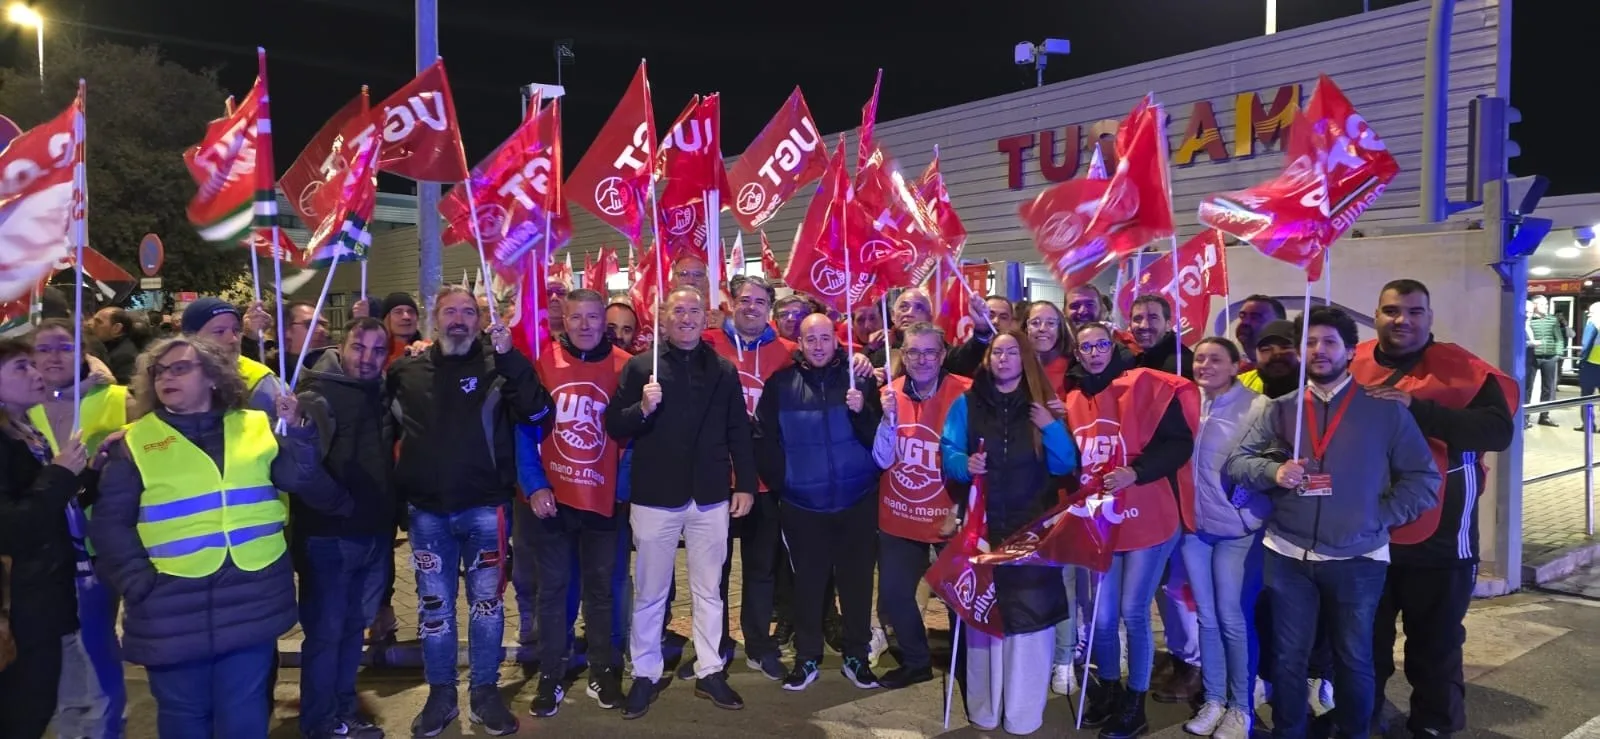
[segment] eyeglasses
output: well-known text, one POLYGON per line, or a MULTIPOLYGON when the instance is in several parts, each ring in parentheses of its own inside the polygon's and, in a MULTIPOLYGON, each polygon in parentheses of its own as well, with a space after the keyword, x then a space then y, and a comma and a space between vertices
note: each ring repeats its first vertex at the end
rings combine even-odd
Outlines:
POLYGON ((1061 324, 1059 320, 1055 319, 1034 318, 1028 320, 1027 325, 1030 328, 1041 329, 1053 331, 1059 329, 1061 324))
POLYGON ((991 351, 991 357, 996 359, 1003 358, 1011 359, 1012 358, 1020 358, 1021 354, 1020 350, 1015 348, 1005 348, 991 351))
POLYGON ((196 360, 179 360, 169 365, 165 365, 157 363, 150 366, 149 371, 152 380, 159 380, 164 375, 169 375, 174 378, 180 378, 188 375, 198 368, 199 364, 196 360))
POLYGON ((943 349, 926 349, 922 350, 914 349, 906 349, 901 351, 903 358, 909 362, 928 362, 937 361, 939 357, 943 353, 943 349))
POLYGON ((681 280, 695 279, 695 280, 707 278, 707 272, 703 270, 698 271, 686 270, 675 271, 675 277, 681 280))
POLYGON ((1103 339, 1098 341, 1090 342, 1080 342, 1079 347, 1081 352, 1086 355, 1090 355, 1102 353, 1110 353, 1112 346, 1112 341, 1103 339))

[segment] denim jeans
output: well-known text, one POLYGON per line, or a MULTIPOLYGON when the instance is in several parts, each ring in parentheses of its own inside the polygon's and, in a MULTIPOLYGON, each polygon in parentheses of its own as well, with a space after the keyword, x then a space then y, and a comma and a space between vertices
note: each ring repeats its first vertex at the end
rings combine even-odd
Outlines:
POLYGON ((1126 629, 1128 648, 1128 689, 1141 692, 1148 690, 1154 661, 1154 637, 1151 622, 1151 609, 1156 590, 1179 536, 1176 532, 1172 538, 1151 548, 1114 554, 1109 571, 1101 578, 1096 609, 1092 653, 1096 676, 1106 682, 1120 679, 1121 648, 1118 628, 1119 622, 1126 629))
POLYGON ((893 629, 901 651, 900 664, 909 669, 932 668, 931 654, 922 613, 916 603, 916 593, 919 585, 930 566, 930 553, 940 550, 943 545, 911 540, 879 532, 879 550, 878 611, 885 623, 893 629))
POLYGON ((362 657, 365 627, 373 621, 382 598, 386 577, 385 560, 392 561, 392 549, 388 537, 308 537, 303 543, 302 570, 300 574, 300 618, 304 631, 301 668, 301 697, 300 728, 308 735, 356 712, 356 681, 362 657))
POLYGON ((418 597, 419 635, 423 644, 424 677, 429 686, 454 686, 457 681, 456 661, 458 652, 456 609, 459 570, 465 564, 466 596, 469 602, 468 650, 471 688, 498 683, 504 627, 503 568, 507 544, 507 505, 475 507, 445 515, 412 508, 410 533, 418 597))
POLYGON ((1307 664, 1320 621, 1329 638, 1334 656, 1333 682, 1335 695, 1334 724, 1346 736, 1367 736, 1374 702, 1374 665, 1372 653, 1375 615, 1385 584, 1387 563, 1364 558, 1328 561, 1301 561, 1268 550, 1265 554, 1265 590, 1272 605, 1273 633, 1277 656, 1272 684, 1273 736, 1295 738, 1306 736, 1308 690, 1306 680, 1307 664))
POLYGON ((1061 568, 1065 587, 1070 603, 1067 618, 1054 626, 1054 644, 1052 666, 1074 664, 1079 641, 1079 627, 1078 612, 1080 604, 1078 594, 1079 566, 1066 566, 1061 568))
POLYGON ((116 628, 119 601, 111 587, 94 577, 79 576, 77 580, 79 631, 63 639, 63 655, 58 704, 54 721, 57 734, 62 736, 118 739, 124 735, 124 717, 126 701, 123 666, 116 628))
POLYGON ((277 655, 274 641, 227 653, 181 663, 147 668, 149 689, 156 702, 158 735, 163 739, 211 739, 215 737, 246 739, 267 739, 269 726, 268 677, 277 655))
POLYGON ((1260 594, 1262 582, 1262 535, 1258 533, 1232 538, 1213 537, 1203 533, 1185 534, 1180 547, 1188 579, 1196 601, 1199 624, 1199 648, 1205 699, 1249 712, 1253 710, 1253 684, 1257 669, 1259 653, 1254 625, 1255 603, 1260 594))

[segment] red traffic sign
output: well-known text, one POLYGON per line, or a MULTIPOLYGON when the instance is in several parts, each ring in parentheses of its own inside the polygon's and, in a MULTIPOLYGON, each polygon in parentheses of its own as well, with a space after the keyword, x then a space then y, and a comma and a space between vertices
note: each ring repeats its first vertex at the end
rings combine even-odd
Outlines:
POLYGON ((153 233, 148 233, 142 239, 139 246, 139 262, 142 270, 147 277, 155 277, 164 263, 164 246, 159 236, 153 233))

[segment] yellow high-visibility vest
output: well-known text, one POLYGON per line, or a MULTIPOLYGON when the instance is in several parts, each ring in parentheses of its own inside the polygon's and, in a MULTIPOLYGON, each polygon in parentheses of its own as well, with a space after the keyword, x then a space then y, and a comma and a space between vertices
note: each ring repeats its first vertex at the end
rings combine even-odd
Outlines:
POLYGON ((274 374, 268 366, 257 361, 241 355, 238 360, 238 367, 240 374, 246 385, 246 393, 253 393, 260 382, 267 377, 274 374))
MULTIPOLYGON (((117 385, 105 385, 90 389, 80 400, 80 426, 82 433, 82 443, 91 457, 108 435, 122 428, 127 423, 126 408, 129 391, 128 387, 117 385)), ((59 450, 59 445, 47 417, 44 406, 40 404, 28 410, 28 418, 43 434, 54 452, 59 450)))
POLYGON ((178 577, 199 578, 216 573, 228 558, 244 571, 259 571, 279 560, 287 551, 284 533, 288 509, 271 482, 270 469, 279 449, 266 414, 252 410, 236 410, 224 415, 224 462, 222 470, 202 450, 153 413, 129 425, 125 442, 145 484, 136 529, 157 571, 178 577))

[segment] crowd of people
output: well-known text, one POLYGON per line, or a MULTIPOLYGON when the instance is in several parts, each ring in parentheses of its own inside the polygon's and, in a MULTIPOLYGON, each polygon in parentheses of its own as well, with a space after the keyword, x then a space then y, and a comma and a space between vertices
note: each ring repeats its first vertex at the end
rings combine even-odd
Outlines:
POLYGON ((286 355, 262 346, 270 316, 208 297, 188 304, 171 335, 139 345, 116 307, 85 317, 83 363, 74 367, 73 315, 43 320, 26 339, 0 339, 0 542, 5 596, 0 644, 0 738, 121 736, 124 660, 146 668, 161 737, 266 737, 281 634, 302 625, 299 726, 307 737, 382 737, 355 694, 365 645, 393 633, 395 578, 414 576, 426 700, 411 731, 431 738, 459 719, 458 631, 466 630, 468 719, 492 736, 516 732, 520 720, 499 692, 507 583, 515 590, 519 636, 539 670, 528 714, 554 722, 579 672, 586 697, 628 719, 642 719, 670 682, 664 652, 680 545, 686 552, 693 653, 676 675, 717 708, 738 710, 728 585, 735 539, 741 556, 740 622, 747 668, 794 692, 819 681, 832 650, 841 676, 858 689, 904 689, 939 677, 923 617, 929 564, 968 517, 968 487, 983 479, 985 536, 992 547, 1064 503, 1084 504, 1115 525, 1107 572, 1035 564, 997 567, 994 578, 1003 636, 964 628, 954 678, 971 725, 1025 736, 1042 728, 1047 697, 1087 691, 1083 721, 1104 739, 1132 739, 1147 732, 1146 700, 1191 704, 1189 734, 1244 739, 1267 706, 1274 736, 1363 735, 1380 728, 1399 619, 1404 624, 1411 736, 1448 736, 1465 728, 1462 623, 1476 576, 1481 455, 1510 445, 1519 388, 1499 370, 1433 334, 1429 289, 1415 280, 1393 280, 1375 298, 1376 340, 1360 342, 1353 316, 1328 305, 1294 317, 1267 295, 1244 300, 1232 333, 1178 345, 1172 307, 1162 295, 1138 296, 1123 326, 1094 286, 1071 289, 1060 304, 974 297, 972 338, 953 343, 934 323, 929 295, 912 287, 891 300, 839 317, 756 276, 738 275, 713 292, 703 262, 680 259, 654 322, 660 349, 639 345, 635 309, 588 288, 551 291, 550 342, 528 357, 471 290, 448 286, 433 300, 433 336, 421 336, 418 303, 406 293, 360 302, 337 338, 309 304, 285 306, 286 355), (412 573, 394 572, 397 529, 409 540, 412 573), (1161 617, 1167 653, 1157 655, 1151 606, 1161 617), (891 641, 896 666, 876 671, 891 641))

